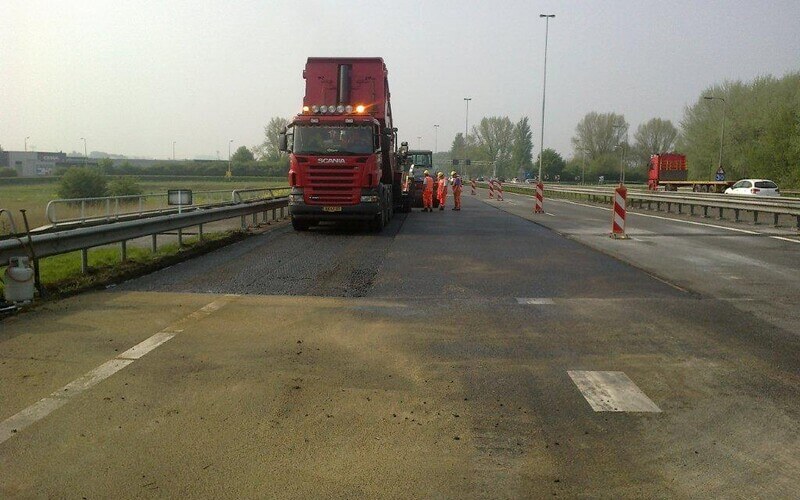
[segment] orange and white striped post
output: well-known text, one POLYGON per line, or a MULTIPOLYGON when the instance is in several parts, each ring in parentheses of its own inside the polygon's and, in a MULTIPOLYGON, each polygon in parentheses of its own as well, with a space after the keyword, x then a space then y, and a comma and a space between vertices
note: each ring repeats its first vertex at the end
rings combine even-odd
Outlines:
POLYGON ((494 181, 491 179, 490 179, 488 184, 489 190, 489 196, 490 198, 494 198, 494 181))
POLYGON ((626 206, 627 190, 623 184, 621 184, 614 190, 614 204, 612 214, 612 230, 611 237, 617 239, 626 239, 628 238, 625 232, 626 206))
POLYGON ((498 196, 497 197, 498 201, 504 201, 503 195, 502 182, 498 180, 497 183, 498 196))
POLYGON ((534 213, 544 213, 543 204, 543 193, 544 187, 542 182, 538 182, 536 185, 536 189, 535 202, 534 213))
POLYGON ((471 188, 471 195, 476 195, 476 182, 474 178, 470 180, 471 188))

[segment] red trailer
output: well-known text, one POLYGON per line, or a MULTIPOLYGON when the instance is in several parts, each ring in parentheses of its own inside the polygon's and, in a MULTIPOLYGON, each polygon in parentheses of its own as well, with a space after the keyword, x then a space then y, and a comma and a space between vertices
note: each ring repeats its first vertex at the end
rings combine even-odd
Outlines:
POLYGON ((395 209, 402 207, 402 169, 397 150, 397 130, 393 125, 386 66, 382 58, 309 58, 303 73, 306 85, 302 111, 291 121, 281 139, 281 150, 288 152, 290 161, 289 182, 291 187, 289 211, 294 229, 303 231, 322 221, 366 221, 379 232, 392 216, 395 209))
POLYGON ((674 153, 662 153, 651 155, 648 176, 648 190, 658 190, 660 185, 665 191, 675 191, 680 187, 691 187, 694 192, 716 192, 721 193, 734 182, 724 181, 704 181, 688 180, 688 169, 685 155, 674 153))

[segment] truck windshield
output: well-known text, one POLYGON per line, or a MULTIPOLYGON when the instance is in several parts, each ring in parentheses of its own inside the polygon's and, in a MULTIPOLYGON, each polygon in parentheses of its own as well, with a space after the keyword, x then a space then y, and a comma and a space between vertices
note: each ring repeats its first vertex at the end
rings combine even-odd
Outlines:
POLYGON ((338 154, 342 155, 371 154, 376 150, 372 126, 336 126, 314 125, 295 125, 292 151, 296 154, 338 154))
POLYGON ((426 167, 431 165, 430 156, 426 154, 409 154, 409 160, 410 164, 417 166, 426 166, 426 167))

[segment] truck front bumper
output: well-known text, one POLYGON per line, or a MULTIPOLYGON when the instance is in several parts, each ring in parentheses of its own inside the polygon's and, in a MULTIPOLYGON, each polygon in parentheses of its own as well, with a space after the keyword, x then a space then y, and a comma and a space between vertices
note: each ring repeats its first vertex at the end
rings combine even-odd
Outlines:
MULTIPOLYGON (((381 214, 382 206, 380 201, 368 202, 364 202, 354 205, 338 205, 334 206, 314 205, 306 204, 302 199, 302 192, 295 192, 294 188, 291 193, 296 196, 290 196, 290 200, 288 208, 292 218, 302 221, 372 221, 381 214)), ((362 196, 377 195, 377 192, 373 190, 362 190, 362 196)))

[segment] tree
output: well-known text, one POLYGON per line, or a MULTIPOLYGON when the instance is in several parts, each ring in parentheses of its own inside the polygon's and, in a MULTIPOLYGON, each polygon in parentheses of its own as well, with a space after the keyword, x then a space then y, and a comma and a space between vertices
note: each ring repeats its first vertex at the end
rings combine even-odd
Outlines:
POLYGON ((98 161, 98 168, 102 173, 107 174, 111 174, 114 170, 113 165, 113 161, 109 158, 103 158, 98 161))
POLYGON ((9 167, 0 167, 0 177, 4 178, 11 177, 16 177, 18 174, 17 170, 13 168, 9 167))
POLYGON ((512 177, 515 173, 510 165, 511 152, 514 136, 513 132, 514 126, 508 117, 483 117, 477 126, 473 127, 471 136, 475 141, 475 147, 478 159, 484 159, 495 163, 498 175, 512 177))
MULTIPOLYGON (((542 166, 542 172, 546 179, 554 180, 556 176, 561 176, 566 166, 566 163, 562 156, 552 148, 548 148, 543 151, 544 160, 542 166)), ((537 171, 541 155, 537 155, 537 171)), ((538 176, 538 170, 536 174, 538 176)))
POLYGON ((265 139, 261 144, 253 148, 260 160, 266 160, 275 161, 284 156, 279 149, 279 136, 289 123, 288 119, 280 117, 273 117, 264 128, 265 139))
POLYGON ((700 179, 713 179, 719 161, 721 125, 724 111, 725 115, 725 138, 723 149, 722 165, 726 170, 728 180, 743 177, 760 177, 772 179, 783 187, 800 186, 800 78, 800 71, 777 78, 770 76, 760 77, 750 82, 727 82, 712 86, 702 92, 694 104, 686 108, 681 123, 682 132, 678 144, 678 150, 686 154, 690 177, 700 179), (705 100, 704 96, 724 97, 725 103, 718 100, 705 100))
POLYGON ((678 134, 678 131, 670 120, 663 120, 659 118, 653 118, 647 122, 639 125, 634 135, 634 145, 632 149, 632 159, 639 165, 646 164, 651 155, 659 153, 669 152, 673 151, 678 134))
POLYGON ((254 161, 255 159, 254 154, 246 146, 242 145, 235 152, 231 157, 232 162, 240 163, 244 163, 250 161, 254 161))
POLYGON ((577 151, 583 151, 587 158, 594 159, 613 152, 618 145, 624 142, 628 129, 628 124, 625 120, 624 115, 618 115, 614 113, 604 113, 590 112, 576 125, 576 134, 572 139, 573 145, 577 151))
POLYGON ((514 126, 512 148, 510 161, 513 168, 517 170, 516 176, 524 177, 524 172, 532 170, 532 151, 533 147, 532 134, 528 117, 522 117, 514 126))
POLYGON ((466 142, 463 134, 457 133, 453 141, 451 148, 451 155, 453 159, 459 159, 461 160, 466 158, 466 142))
POLYGON ((79 198, 102 197, 107 195, 107 184, 104 175, 96 169, 85 167, 70 167, 64 174, 61 179, 58 190, 59 197, 68 199, 73 198, 79 198))

